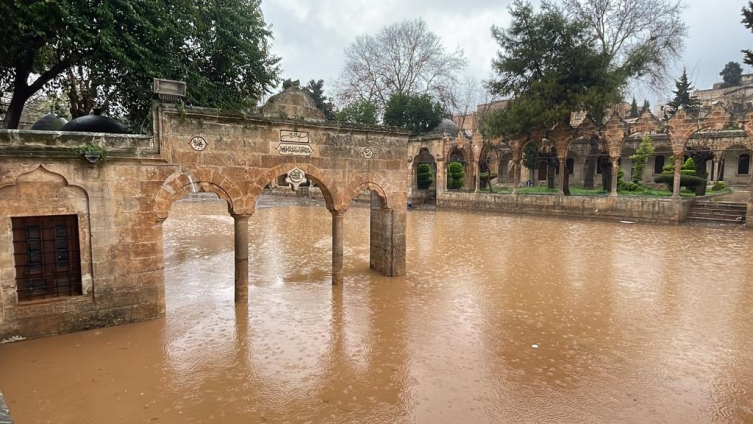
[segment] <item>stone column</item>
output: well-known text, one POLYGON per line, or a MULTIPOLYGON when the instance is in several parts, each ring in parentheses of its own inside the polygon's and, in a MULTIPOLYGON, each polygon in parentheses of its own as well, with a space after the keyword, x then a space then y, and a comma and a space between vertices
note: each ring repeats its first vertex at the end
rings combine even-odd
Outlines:
POLYGON ((248 301, 248 221, 251 215, 233 215, 234 221, 234 238, 235 260, 235 303, 244 303, 248 301))
POLYGON ((513 168, 513 190, 512 194, 518 195, 518 190, 520 183, 520 169, 521 161, 520 159, 516 159, 512 161, 511 161, 513 168))
POLYGON ((345 210, 331 210, 332 218, 332 285, 340 285, 343 281, 343 258, 344 254, 343 245, 343 226, 345 210))
POLYGON ((610 197, 617 197, 618 180, 619 166, 619 157, 616 158, 611 156, 612 168, 611 184, 611 188, 610 197))
POLYGON ((566 167, 566 163, 567 157, 563 158, 559 158, 559 174, 558 187, 558 191, 557 195, 562 196, 564 195, 564 189, 566 177, 566 172, 568 172, 566 167))
POLYGON ((436 196, 438 197, 446 191, 446 163, 443 161, 436 161, 436 196))
POLYGON ((479 161, 474 161, 473 164, 474 171, 475 185, 474 193, 479 193, 480 189, 480 166, 479 161))
POLYGON ((413 160, 408 162, 408 176, 409 180, 408 187, 408 200, 412 199, 413 195, 414 185, 418 184, 416 183, 416 166, 413 160))
POLYGON ((712 176, 712 180, 715 184, 717 182, 719 165, 721 158, 718 152, 717 152, 712 160, 712 170, 711 172, 712 176))
POLYGON ((682 154, 678 155, 675 155, 675 165, 674 174, 673 189, 672 198, 676 199, 680 199, 681 170, 683 162, 683 158, 682 154))
POLYGON ((395 209, 386 209, 372 208, 370 212, 370 268, 378 271, 387 276, 398 276, 405 275, 406 263, 406 233, 407 209, 400 205, 395 209))

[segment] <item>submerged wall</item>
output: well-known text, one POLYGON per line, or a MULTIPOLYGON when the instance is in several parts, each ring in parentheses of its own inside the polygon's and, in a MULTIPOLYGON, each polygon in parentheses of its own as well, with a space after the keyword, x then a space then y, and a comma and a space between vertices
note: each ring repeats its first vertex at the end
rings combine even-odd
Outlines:
POLYGON ((508 212, 566 216, 623 220, 631 220, 658 223, 678 223, 684 221, 694 200, 675 200, 640 197, 578 196, 489 194, 481 193, 445 192, 437 196, 437 206, 472 209, 489 209, 508 212))

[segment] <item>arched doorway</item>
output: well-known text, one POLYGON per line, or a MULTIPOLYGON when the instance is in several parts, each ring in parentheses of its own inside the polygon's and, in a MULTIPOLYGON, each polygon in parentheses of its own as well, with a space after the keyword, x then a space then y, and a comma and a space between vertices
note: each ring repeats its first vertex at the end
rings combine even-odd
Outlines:
POLYGON ((448 153, 447 168, 447 190, 456 190, 467 189, 471 187, 468 182, 471 177, 469 174, 469 161, 466 150, 458 146, 454 146, 448 153))
POLYGON ((412 167, 412 198, 413 202, 421 204, 433 201, 436 197, 437 175, 437 165, 434 157, 427 148, 423 146, 413 160, 412 167))

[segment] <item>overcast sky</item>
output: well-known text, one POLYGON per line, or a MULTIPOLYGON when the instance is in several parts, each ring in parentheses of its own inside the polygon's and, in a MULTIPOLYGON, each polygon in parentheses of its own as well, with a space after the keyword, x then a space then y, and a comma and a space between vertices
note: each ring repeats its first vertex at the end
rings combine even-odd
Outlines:
MULTIPOLYGON (((300 79, 303 84, 312 79, 325 79, 325 89, 331 89, 344 64, 344 50, 359 34, 375 34, 384 26, 400 20, 422 18, 427 22, 429 29, 440 36, 449 51, 460 46, 469 62, 466 72, 480 80, 487 79, 491 74, 491 60, 498 48, 490 33, 491 25, 506 26, 511 22, 506 8, 512 0, 262 0, 262 7, 266 22, 271 25, 274 36, 272 52, 282 58, 282 78, 300 79)), ((684 0, 688 7, 684 14, 689 31, 684 59, 676 64, 676 77, 680 74, 683 66, 687 67, 692 80, 697 88, 710 88, 713 83, 720 80, 719 72, 728 61, 736 61, 742 64, 742 48, 753 48, 753 35, 741 23, 741 9, 747 2, 743 0, 684 0)), ((655 95, 637 92, 639 102, 645 97, 656 103, 655 95)), ((750 67, 744 67, 744 72, 751 72, 750 67)), ((667 97, 670 93, 672 87, 667 88, 667 97)))

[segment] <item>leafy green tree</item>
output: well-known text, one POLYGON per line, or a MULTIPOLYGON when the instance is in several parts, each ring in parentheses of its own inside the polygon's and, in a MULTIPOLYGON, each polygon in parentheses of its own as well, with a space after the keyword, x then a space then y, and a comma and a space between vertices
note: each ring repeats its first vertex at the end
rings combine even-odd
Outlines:
MULTIPOLYGON (((742 15, 743 17, 742 22, 744 26, 753 32, 753 1, 749 1, 747 7, 744 6, 742 9, 742 15)), ((743 50, 744 58, 744 62, 749 65, 753 67, 753 51, 745 49, 747 50, 743 50)))
POLYGON ((631 177, 632 182, 639 185, 641 182, 648 158, 654 154, 655 150, 650 138, 648 135, 644 135, 643 139, 638 146, 636 152, 630 158, 633 162, 633 171, 631 177))
POLYGON ((644 100, 644 102, 641 110, 641 114, 648 112, 650 112, 650 104, 648 100, 644 100))
POLYGON ((723 79, 725 87, 731 87, 738 86, 742 84, 742 78, 743 70, 740 64, 733 61, 728 62, 720 73, 723 79))
POLYGON ((342 123, 346 123, 368 125, 377 125, 377 112, 376 107, 373 103, 366 101, 356 101, 347 105, 335 113, 335 120, 342 123))
POLYGON ((572 18, 550 3, 544 3, 540 12, 535 12, 530 4, 516 0, 509 10, 513 20, 507 29, 493 27, 492 34, 501 48, 492 64, 498 78, 489 85, 493 94, 511 98, 507 108, 494 110, 495 115, 489 124, 491 137, 502 135, 517 136, 525 134, 535 128, 550 128, 555 125, 568 123, 572 111, 580 110, 589 112, 597 121, 603 117, 606 109, 621 100, 628 78, 638 72, 639 68, 632 66, 613 68, 610 63, 610 57, 602 53, 592 45, 588 28, 585 24, 572 18))
POLYGON ((328 97, 324 95, 324 79, 316 80, 311 79, 303 89, 309 94, 316 103, 316 107, 323 112, 327 120, 331 120, 335 119, 334 107, 328 97))
POLYGON ((73 66, 85 68, 87 76, 110 97, 96 102, 116 104, 133 123, 148 118, 152 97, 151 83, 153 77, 185 80, 188 87, 188 102, 204 106, 238 109, 248 108, 277 82, 279 59, 270 54, 268 41, 271 35, 261 13, 259 0, 132 0, 83 2, 74 0, 38 1, 13 1, 0 2, 0 85, 0 91, 10 92, 12 97, 4 119, 5 128, 16 128, 26 101, 53 81, 62 78, 73 66))
POLYGON ((673 100, 669 103, 670 109, 670 114, 674 114, 681 106, 685 109, 694 110, 700 107, 701 102, 694 96, 691 93, 694 88, 688 79, 686 69, 683 69, 683 73, 680 78, 675 82, 676 90, 673 92, 675 96, 673 100))
POLYGON ((386 106, 384 117, 384 124, 407 129, 414 135, 428 132, 439 124, 445 114, 442 105, 438 102, 434 102, 429 95, 412 95, 399 93, 391 96, 386 106))
POLYGON ((640 115, 637 102, 635 98, 633 96, 632 100, 630 112, 629 117, 632 118, 638 118, 640 115))

